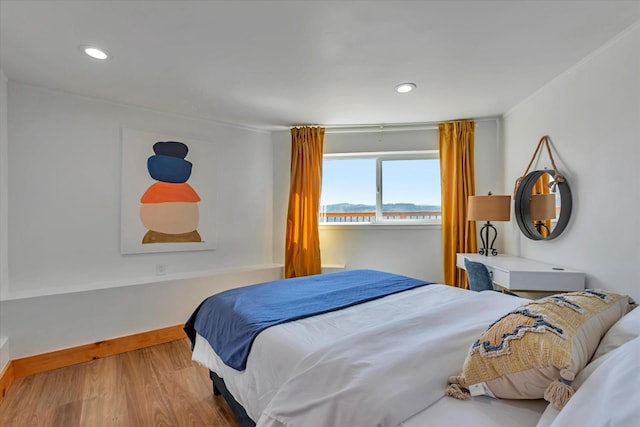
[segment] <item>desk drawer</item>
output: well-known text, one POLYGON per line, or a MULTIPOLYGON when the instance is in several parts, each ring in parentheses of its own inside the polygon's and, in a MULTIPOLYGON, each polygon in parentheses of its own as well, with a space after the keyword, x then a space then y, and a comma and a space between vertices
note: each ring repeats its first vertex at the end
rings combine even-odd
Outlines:
POLYGON ((510 278, 509 272, 488 266, 487 265, 488 270, 492 273, 492 278, 494 283, 500 286, 509 289, 509 276, 510 278))

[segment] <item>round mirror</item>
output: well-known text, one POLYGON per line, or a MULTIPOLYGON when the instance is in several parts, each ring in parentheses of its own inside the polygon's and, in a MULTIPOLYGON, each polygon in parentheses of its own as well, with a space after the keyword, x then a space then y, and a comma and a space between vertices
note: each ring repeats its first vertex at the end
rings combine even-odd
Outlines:
POLYGON ((527 238, 534 240, 551 240, 559 236, 567 226, 572 211, 572 198, 570 188, 566 181, 554 183, 555 171, 539 170, 528 173, 517 188, 515 199, 515 215, 519 228, 527 238))

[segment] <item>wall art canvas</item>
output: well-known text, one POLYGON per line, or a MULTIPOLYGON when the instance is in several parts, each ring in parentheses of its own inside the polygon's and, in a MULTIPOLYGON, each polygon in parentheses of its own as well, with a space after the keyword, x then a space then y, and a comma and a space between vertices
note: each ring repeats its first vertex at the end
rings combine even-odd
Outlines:
POLYGON ((122 141, 123 154, 122 171, 121 237, 121 254, 205 250, 215 249, 215 203, 214 199, 215 177, 215 144, 185 138, 123 128, 122 141))

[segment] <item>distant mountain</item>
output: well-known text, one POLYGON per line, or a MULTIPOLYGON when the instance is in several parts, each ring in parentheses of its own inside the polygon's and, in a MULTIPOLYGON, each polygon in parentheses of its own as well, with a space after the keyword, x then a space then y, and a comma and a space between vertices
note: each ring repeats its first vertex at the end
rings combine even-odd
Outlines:
POLYGON ((442 206, 430 205, 416 205, 412 203, 395 203, 393 204, 383 204, 383 211, 388 212, 404 212, 427 211, 440 211, 442 206))
MULTIPOLYGON (((391 204, 384 204, 382 209, 386 212, 405 212, 428 211, 434 211, 439 212, 442 207, 435 205, 418 205, 411 203, 395 203, 391 204)), ((335 204, 323 206, 323 211, 330 212, 371 212, 375 211, 375 205, 356 204, 344 203, 338 203, 340 204, 335 204)))
POLYGON ((328 212, 370 212, 375 211, 375 205, 354 204, 344 203, 339 204, 325 205, 322 210, 328 212))

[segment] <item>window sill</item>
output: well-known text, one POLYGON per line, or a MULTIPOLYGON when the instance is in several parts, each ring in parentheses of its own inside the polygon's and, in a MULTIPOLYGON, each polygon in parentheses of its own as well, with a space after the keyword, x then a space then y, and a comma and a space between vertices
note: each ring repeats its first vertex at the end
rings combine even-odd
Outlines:
POLYGON ((357 223, 325 223, 319 224, 319 230, 330 230, 353 229, 363 230, 382 229, 397 229, 405 230, 418 229, 441 229, 441 222, 393 222, 371 223, 357 223))

